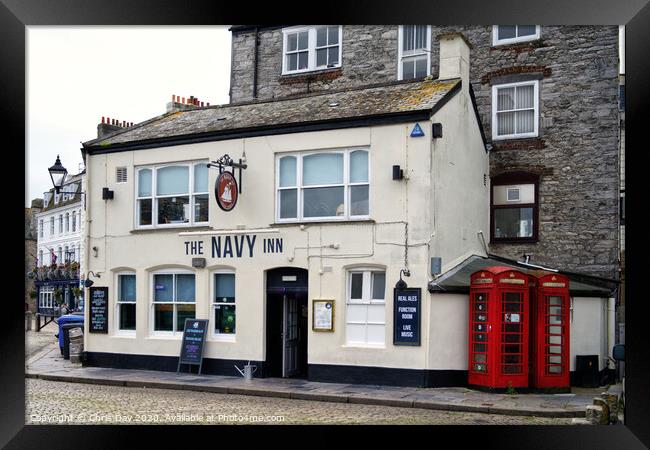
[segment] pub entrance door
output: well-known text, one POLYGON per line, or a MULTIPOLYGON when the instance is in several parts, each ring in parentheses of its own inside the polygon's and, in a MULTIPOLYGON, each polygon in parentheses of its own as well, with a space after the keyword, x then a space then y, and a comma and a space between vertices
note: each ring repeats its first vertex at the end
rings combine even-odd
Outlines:
POLYGON ((307 371, 307 271, 299 268, 280 268, 267 271, 266 337, 266 347, 265 376, 270 377, 307 377, 307 371))

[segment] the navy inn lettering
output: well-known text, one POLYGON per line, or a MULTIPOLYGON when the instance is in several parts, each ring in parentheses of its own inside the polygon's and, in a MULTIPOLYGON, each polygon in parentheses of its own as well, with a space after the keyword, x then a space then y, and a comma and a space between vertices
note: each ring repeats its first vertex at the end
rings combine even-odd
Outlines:
MULTIPOLYGON (((237 235, 233 236, 213 236, 211 239, 211 258, 235 258, 248 257, 253 258, 255 254, 256 235, 237 235)), ((283 253, 283 238, 262 238, 262 253, 283 253)), ((185 255, 204 255, 204 250, 203 241, 184 241, 185 255)))

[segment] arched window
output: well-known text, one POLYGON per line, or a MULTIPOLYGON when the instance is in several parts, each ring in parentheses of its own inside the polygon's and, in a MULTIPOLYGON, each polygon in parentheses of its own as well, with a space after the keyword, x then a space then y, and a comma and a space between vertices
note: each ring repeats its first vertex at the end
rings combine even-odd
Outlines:
POLYGON ((75 232, 76 230, 76 211, 73 211, 72 214, 72 232, 75 232))
POLYGON ((491 242, 498 243, 536 242, 538 238, 539 197, 538 192, 539 176, 535 174, 526 172, 508 172, 492 178, 491 187, 491 242))
POLYGON ((70 231, 70 215, 71 214, 67 213, 65 215, 65 231, 68 232, 70 231))

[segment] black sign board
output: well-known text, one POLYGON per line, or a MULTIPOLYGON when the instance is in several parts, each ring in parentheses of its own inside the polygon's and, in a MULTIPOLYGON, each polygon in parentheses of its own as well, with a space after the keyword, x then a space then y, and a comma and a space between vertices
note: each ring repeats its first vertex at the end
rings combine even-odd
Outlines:
POLYGON ((90 317, 89 332, 94 333, 108 333, 108 287, 89 287, 90 299, 90 307, 89 311, 90 317))
POLYGON ((421 292, 421 288, 404 288, 402 289, 394 288, 394 334, 393 345, 404 345, 421 346, 420 330, 421 292))
POLYGON ((184 327, 179 360, 177 371, 179 373, 181 364, 199 365, 199 374, 201 373, 202 359, 202 355, 205 337, 207 329, 208 319, 194 319, 186 318, 184 327))

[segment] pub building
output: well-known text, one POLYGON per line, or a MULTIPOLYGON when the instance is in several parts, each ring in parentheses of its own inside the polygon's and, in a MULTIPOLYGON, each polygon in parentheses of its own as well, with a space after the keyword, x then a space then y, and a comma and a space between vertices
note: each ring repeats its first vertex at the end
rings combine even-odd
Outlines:
MULTIPOLYGON (((298 377, 317 381, 436 387, 472 384, 498 388, 498 381, 471 381, 471 368, 487 354, 501 346, 495 339, 489 350, 472 348, 470 298, 476 290, 470 280, 475 272, 517 277, 524 287, 517 308, 520 344, 518 368, 530 376, 527 364, 550 347, 524 349, 531 327, 529 290, 542 279, 534 266, 512 260, 497 260, 487 252, 484 236, 490 228, 489 153, 469 80, 470 47, 461 33, 439 35, 439 76, 211 107, 197 100, 173 97, 167 113, 138 124, 116 128, 84 144, 87 233, 86 267, 97 276, 92 287, 106 299, 97 318, 88 299, 84 338, 85 365, 176 371, 185 318, 208 319, 201 373, 237 376, 237 367, 249 363, 258 367, 254 377, 298 377)), ((551 268, 542 273, 561 276, 566 289, 560 293, 563 353, 551 361, 564 374, 575 370, 576 355, 607 356, 608 337, 607 304, 614 287, 598 278, 561 273, 551 268)), ((495 305, 503 287, 496 284, 489 291, 495 305)), ((494 309, 492 328, 499 328, 502 311, 494 309)), ((534 366, 539 372, 550 366, 548 361, 534 366)), ((490 353, 490 362, 501 357, 490 353)))

